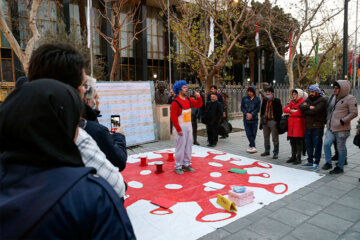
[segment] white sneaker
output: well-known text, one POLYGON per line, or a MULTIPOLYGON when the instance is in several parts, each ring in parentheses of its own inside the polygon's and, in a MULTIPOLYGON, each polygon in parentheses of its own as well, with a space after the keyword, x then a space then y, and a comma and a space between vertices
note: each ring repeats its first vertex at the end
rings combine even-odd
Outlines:
POLYGON ((246 151, 246 152, 250 153, 252 151, 252 147, 248 147, 246 151))
POLYGON ((257 153, 257 149, 254 147, 253 146, 250 152, 251 153, 257 153))

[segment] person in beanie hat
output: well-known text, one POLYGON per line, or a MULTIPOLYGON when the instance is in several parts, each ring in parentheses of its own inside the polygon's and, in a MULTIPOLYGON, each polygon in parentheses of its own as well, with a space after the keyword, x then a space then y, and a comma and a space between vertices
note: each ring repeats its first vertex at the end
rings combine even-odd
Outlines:
POLYGON ((192 132, 191 112, 191 108, 201 108, 203 103, 201 97, 199 93, 195 91, 194 94, 196 99, 191 98, 187 97, 188 91, 186 81, 181 80, 174 83, 173 90, 177 96, 171 104, 171 120, 176 131, 174 131, 176 136, 175 141, 176 141, 175 152, 175 172, 178 174, 184 174, 184 171, 192 172, 196 171, 191 167, 192 141, 193 141, 192 132))
POLYGON ((241 103, 241 110, 243 114, 245 131, 246 131, 246 135, 249 141, 249 146, 247 150, 248 153, 256 153, 257 151, 255 144, 256 134, 257 134, 258 120, 258 114, 260 110, 261 103, 260 98, 256 96, 256 86, 252 86, 248 88, 248 96, 243 97, 241 103))
POLYGON ((307 167, 311 167, 314 171, 318 170, 321 157, 322 149, 322 139, 324 132, 324 126, 326 122, 326 110, 327 102, 325 98, 321 96, 322 93, 320 87, 316 84, 309 86, 309 97, 298 107, 303 111, 305 115, 305 141, 308 158, 307 161, 309 161, 301 166, 307 167))
POLYGON ((299 106, 305 101, 303 97, 303 90, 299 89, 294 89, 292 92, 292 96, 293 98, 288 105, 284 107, 283 112, 290 114, 288 121, 288 137, 290 138, 291 150, 291 158, 286 163, 301 164, 301 156, 303 145, 303 140, 305 132, 305 122, 304 113, 300 110, 299 106))
POLYGON ((273 154, 273 159, 278 159, 279 147, 279 141, 278 126, 279 126, 282 114, 282 106, 280 98, 274 98, 274 91, 273 87, 268 87, 266 90, 266 94, 261 107, 261 116, 260 129, 263 129, 264 143, 265 151, 260 156, 265 156, 270 155, 270 134, 272 135, 272 139, 274 147, 273 154))

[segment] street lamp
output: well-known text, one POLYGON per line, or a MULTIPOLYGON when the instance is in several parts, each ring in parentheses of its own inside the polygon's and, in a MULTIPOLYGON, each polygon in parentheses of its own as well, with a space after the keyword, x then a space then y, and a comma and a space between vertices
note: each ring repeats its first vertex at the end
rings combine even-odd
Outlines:
POLYGON ((273 80, 273 85, 275 85, 276 81, 277 80, 273 80))
POLYGON ((157 79, 157 75, 156 72, 153 76, 155 80, 157 79))

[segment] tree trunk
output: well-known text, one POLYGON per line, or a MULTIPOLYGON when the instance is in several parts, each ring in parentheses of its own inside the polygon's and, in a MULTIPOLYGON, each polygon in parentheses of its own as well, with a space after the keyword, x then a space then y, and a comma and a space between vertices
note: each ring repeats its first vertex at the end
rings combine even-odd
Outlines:
POLYGON ((86 22, 85 7, 85 0, 80 0, 78 1, 79 7, 79 15, 81 31, 81 35, 85 40, 86 36, 86 32, 87 28, 86 22))
POLYGON ((292 65, 292 62, 288 62, 286 66, 289 77, 289 89, 291 92, 294 88, 294 77, 292 65))
POLYGON ((114 57, 111 71, 110 76, 110 81, 115 81, 115 77, 117 66, 118 61, 119 57, 119 51, 116 51, 114 55, 114 57))

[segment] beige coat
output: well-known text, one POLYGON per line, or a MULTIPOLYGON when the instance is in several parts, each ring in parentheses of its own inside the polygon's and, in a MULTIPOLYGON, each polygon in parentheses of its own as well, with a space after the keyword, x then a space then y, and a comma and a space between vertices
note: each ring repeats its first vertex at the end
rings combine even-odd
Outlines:
POLYGON ((358 112, 356 98, 349 94, 351 86, 349 80, 338 80, 337 82, 340 86, 340 91, 336 98, 335 103, 329 114, 330 114, 328 119, 327 126, 332 132, 349 131, 351 128, 350 124, 351 120, 358 116, 358 112), (341 124, 340 120, 343 120, 344 125, 341 124))

